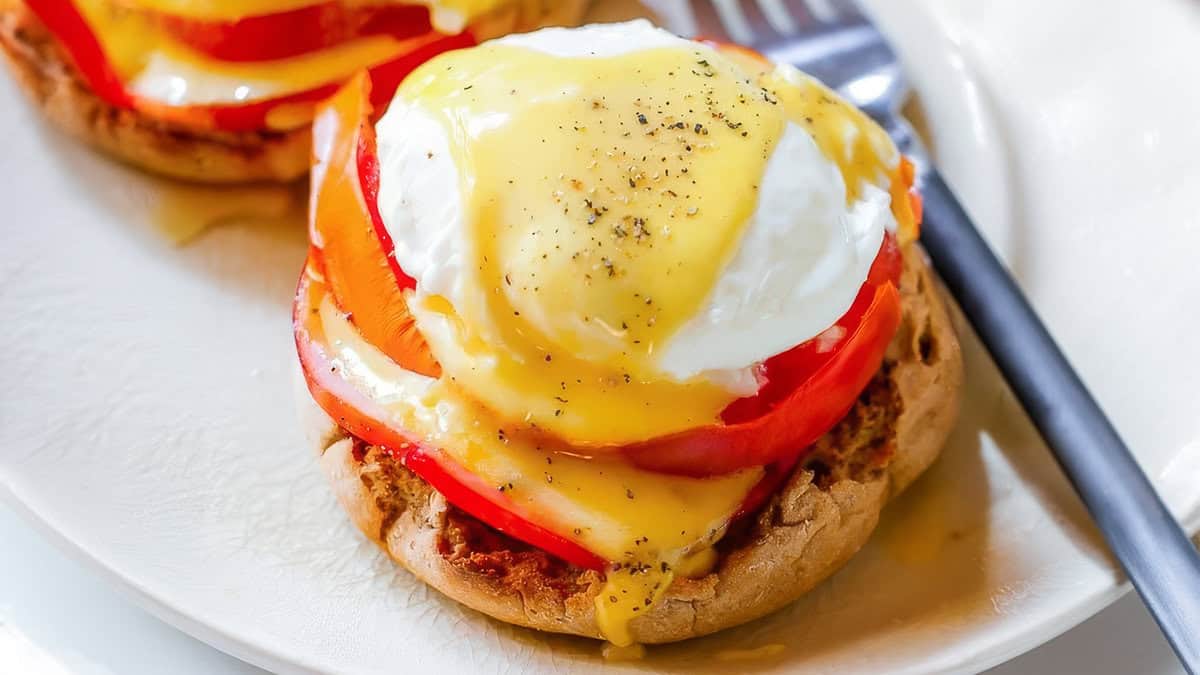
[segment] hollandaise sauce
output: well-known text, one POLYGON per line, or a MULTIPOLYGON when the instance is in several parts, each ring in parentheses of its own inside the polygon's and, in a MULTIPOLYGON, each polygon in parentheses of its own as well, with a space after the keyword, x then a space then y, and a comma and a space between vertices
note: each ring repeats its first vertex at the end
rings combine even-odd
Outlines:
POLYGON ((335 366, 345 380, 386 407, 395 424, 429 447, 435 447, 495 489, 492 498, 504 501, 505 507, 611 561, 605 586, 596 601, 597 623, 607 639, 620 646, 633 643, 629 622, 655 605, 676 577, 706 574, 716 560, 711 545, 723 535, 726 527, 764 471, 758 467, 722 476, 702 479, 650 473, 616 460, 590 460, 556 452, 562 448, 543 445, 521 436, 507 433, 503 422, 443 380, 433 380, 404 370, 364 340, 328 297, 318 309, 325 340, 332 348, 335 366))
POLYGON ((495 43, 448 55, 412 74, 398 95, 439 113, 453 139, 463 183, 478 286, 489 290, 474 307, 456 307, 449 340, 432 340, 435 354, 459 384, 508 415, 527 415, 530 423, 582 444, 629 442, 652 430, 667 433, 713 422, 734 396, 709 382, 675 382, 661 377, 655 366, 655 349, 702 306, 756 205, 758 182, 786 122, 776 98, 708 47, 659 48, 606 58, 557 58, 535 50, 495 43), (501 385, 521 380, 517 396, 502 393, 501 385))

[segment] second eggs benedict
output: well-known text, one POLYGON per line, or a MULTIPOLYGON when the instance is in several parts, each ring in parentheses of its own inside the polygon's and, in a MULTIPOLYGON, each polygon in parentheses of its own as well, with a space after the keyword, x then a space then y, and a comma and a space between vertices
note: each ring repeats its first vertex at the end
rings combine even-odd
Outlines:
POLYGON ((957 343, 914 242, 920 215, 910 168, 881 129, 816 80, 739 48, 696 43, 636 22, 512 36, 435 58, 407 77, 380 122, 371 125, 368 85, 361 79, 340 92, 316 117, 310 257, 295 303, 296 340, 309 393, 326 415, 316 417, 323 460, 356 524, 417 575, 454 598, 509 622, 629 643, 681 640, 760 616, 795 598, 838 567, 865 541, 885 500, 913 479, 935 456, 955 415, 960 370, 957 343))
POLYGON ((0 0, 0 47, 20 84, 53 123, 96 147, 137 166, 171 176, 212 183, 294 179, 309 171, 309 130, 314 105, 334 92, 351 74, 368 67, 375 83, 376 103, 383 105, 403 76, 432 56, 510 32, 578 21, 586 0, 153 0, 0 0))

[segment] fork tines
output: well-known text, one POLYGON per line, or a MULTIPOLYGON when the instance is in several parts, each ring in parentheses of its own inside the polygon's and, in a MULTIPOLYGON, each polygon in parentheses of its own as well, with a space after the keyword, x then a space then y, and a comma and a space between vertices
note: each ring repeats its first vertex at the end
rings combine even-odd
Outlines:
POLYGON ((858 18, 861 14, 852 0, 689 0, 692 23, 697 35, 728 39, 735 42, 744 43, 794 35, 822 25, 858 18))

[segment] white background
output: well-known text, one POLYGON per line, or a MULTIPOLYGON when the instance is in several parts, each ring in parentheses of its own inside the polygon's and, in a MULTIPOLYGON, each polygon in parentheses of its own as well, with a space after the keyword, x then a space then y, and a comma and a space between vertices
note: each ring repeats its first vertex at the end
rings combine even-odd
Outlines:
MULTIPOLYGON (((217 651, 155 619, 106 584, 95 574, 61 552, 9 508, 0 504, 0 537, 5 553, 0 559, 0 673, 31 675, 160 675, 259 674, 264 672, 217 651)), ((994 675, 1020 675, 1088 673, 1098 675, 1174 675, 1184 673, 1133 593, 1075 629, 1038 649, 990 672, 994 675)))

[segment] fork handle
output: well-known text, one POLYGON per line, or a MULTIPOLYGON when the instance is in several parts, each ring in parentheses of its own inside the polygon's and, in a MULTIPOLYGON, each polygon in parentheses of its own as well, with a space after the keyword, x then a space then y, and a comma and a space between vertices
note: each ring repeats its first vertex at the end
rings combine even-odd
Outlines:
POLYGON ((1200 669, 1200 556, 1155 491, 1119 435, 1077 375, 1004 266, 987 245, 944 180, 933 170, 926 174, 923 190, 925 217, 921 239, 937 271, 975 329, 1092 516, 1185 668, 1195 675, 1200 669))

